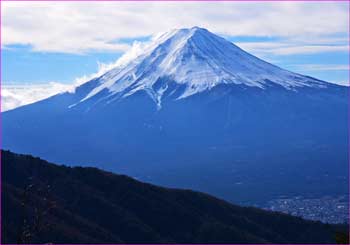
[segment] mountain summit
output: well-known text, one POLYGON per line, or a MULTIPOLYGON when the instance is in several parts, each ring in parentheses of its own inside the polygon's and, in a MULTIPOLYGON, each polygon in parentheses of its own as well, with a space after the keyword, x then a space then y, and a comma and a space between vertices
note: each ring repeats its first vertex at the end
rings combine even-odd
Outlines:
POLYGON ((189 188, 210 193, 230 201, 257 203, 281 196, 296 195, 304 196, 343 195, 348 194, 348 121, 347 117, 348 103, 348 88, 332 84, 284 70, 250 55, 230 42, 203 29, 196 28, 175 30, 160 36, 147 46, 139 56, 76 88, 74 92, 59 94, 44 100, 3 113, 3 147, 19 153, 29 153, 57 163, 80 164, 94 163, 97 167, 130 175, 142 180, 168 186, 189 188))
POLYGON ((159 107, 164 96, 171 96, 175 99, 181 99, 211 89, 220 84, 233 84, 264 89, 271 86, 280 86, 291 90, 301 87, 326 87, 326 83, 321 81, 290 72, 268 63, 244 51, 232 43, 202 28, 195 27, 188 29, 178 29, 162 34, 147 46, 142 54, 124 66, 115 68, 101 76, 97 85, 90 90, 78 103, 85 101, 104 91, 109 91, 100 99, 108 103, 117 97, 126 97, 132 95, 141 90, 146 91, 159 107))

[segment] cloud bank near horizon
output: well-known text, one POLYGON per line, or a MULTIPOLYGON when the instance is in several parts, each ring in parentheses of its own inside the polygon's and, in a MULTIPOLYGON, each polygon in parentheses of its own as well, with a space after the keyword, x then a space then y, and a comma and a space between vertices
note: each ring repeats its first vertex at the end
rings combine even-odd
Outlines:
POLYGON ((70 89, 71 85, 54 82, 50 82, 43 84, 21 84, 3 85, 1 89, 1 111, 5 111, 9 110, 41 100, 62 92, 66 91, 70 89))

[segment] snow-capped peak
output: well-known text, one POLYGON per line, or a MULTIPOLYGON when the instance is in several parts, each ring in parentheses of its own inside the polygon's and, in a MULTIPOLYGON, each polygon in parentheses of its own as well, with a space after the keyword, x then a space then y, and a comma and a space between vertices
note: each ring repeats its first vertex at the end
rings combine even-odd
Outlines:
POLYGON ((81 102, 86 100, 107 89, 109 93, 107 97, 112 97, 113 95, 120 94, 124 97, 129 96, 140 90, 145 90, 160 107, 163 93, 169 88, 166 83, 159 87, 155 88, 155 83, 161 79, 165 79, 170 82, 174 82, 178 84, 185 85, 185 90, 178 96, 178 100, 212 88, 221 83, 230 84, 237 84, 264 89, 269 84, 279 85, 287 89, 293 89, 304 86, 313 87, 324 87, 326 83, 285 70, 264 61, 244 51, 232 43, 212 33, 205 29, 197 27, 186 29, 177 29, 163 34, 154 39, 150 44, 146 46, 142 53, 134 59, 122 66, 119 66, 109 71, 100 77, 98 86, 91 90, 81 102))

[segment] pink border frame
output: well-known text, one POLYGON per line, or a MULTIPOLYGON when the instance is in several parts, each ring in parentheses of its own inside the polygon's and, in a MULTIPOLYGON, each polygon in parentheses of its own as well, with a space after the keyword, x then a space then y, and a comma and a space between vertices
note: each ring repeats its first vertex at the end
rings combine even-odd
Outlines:
MULTIPOLYGON (((2 41, 1 29, 2 23, 2 10, 1 3, 4 2, 320 2, 318 3, 327 2, 348 2, 348 24, 350 21, 350 0, 0 0, 0 150, 2 149, 2 132, 1 99, 2 71, 2 57, 1 53, 2 45, 1 47, 2 41)), ((350 176, 350 24, 349 23, 348 37, 348 67, 349 65, 348 74, 348 121, 349 125, 348 132, 348 165, 349 167, 348 172, 348 176, 350 176)), ((0 151, 0 245, 2 240, 2 191, 2 170, 1 166, 2 160, 2 155, 0 151)), ((348 189, 349 193, 348 198, 349 198, 348 203, 350 204, 350 180, 348 184, 348 189)), ((348 226, 350 231, 350 215, 348 218, 348 226)), ((109 244, 90 244, 93 245, 111 245, 109 244)), ((77 245, 75 244, 61 244, 64 245, 77 245)), ((131 245, 137 245, 135 244, 128 244, 131 245)), ((211 244, 214 245, 220 245, 218 244, 211 244)), ((157 245, 163 245, 162 243, 157 245)), ((183 245, 189 245, 188 243, 183 245)), ((350 212, 350 205, 349 209, 350 212)))

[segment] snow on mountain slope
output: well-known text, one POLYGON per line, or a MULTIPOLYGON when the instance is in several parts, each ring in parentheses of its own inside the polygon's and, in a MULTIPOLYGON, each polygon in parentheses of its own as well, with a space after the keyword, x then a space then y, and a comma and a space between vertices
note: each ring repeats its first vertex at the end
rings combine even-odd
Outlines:
POLYGON ((186 86, 177 99, 181 99, 212 88, 221 83, 228 84, 237 84, 264 89, 271 85, 279 85, 287 89, 294 90, 299 87, 326 87, 327 83, 315 79, 290 72, 268 63, 244 51, 232 43, 202 28, 194 27, 189 29, 185 29, 173 30, 160 36, 144 49, 144 53, 140 55, 135 59, 122 66, 117 67, 109 71, 100 77, 98 85, 91 90, 87 94, 79 103, 87 100, 107 89, 109 93, 104 99, 109 100, 113 95, 120 94, 124 97, 129 96, 140 90, 145 90, 157 104, 160 108, 162 96, 170 88, 166 83, 159 87, 154 86, 159 79, 164 79, 186 86))

